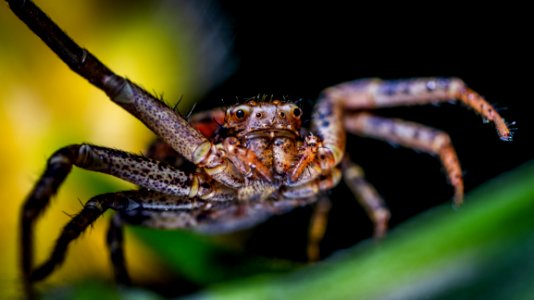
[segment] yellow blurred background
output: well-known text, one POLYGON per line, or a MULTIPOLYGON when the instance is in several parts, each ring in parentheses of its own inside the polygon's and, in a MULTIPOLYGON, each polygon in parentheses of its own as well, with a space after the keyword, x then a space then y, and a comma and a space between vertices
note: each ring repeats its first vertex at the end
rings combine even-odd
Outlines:
MULTIPOLYGON (((69 144, 85 142, 141 153, 154 136, 141 123, 106 98, 105 94, 68 69, 9 9, 2 0, 0 11, 0 122, 2 141, 0 151, 0 197, 2 205, 0 211, 0 298, 13 298, 20 294, 18 263, 18 221, 19 211, 25 197, 44 169, 47 158, 57 149, 69 144)), ((103 1, 54 1, 37 1, 39 6, 76 41, 88 49, 118 74, 125 75, 151 92, 164 93, 167 103, 173 104, 182 94, 185 102, 193 100, 198 93, 198 85, 186 75, 194 68, 190 55, 193 51, 180 31, 178 17, 154 1, 116 1, 110 4, 103 1)), ((47 257, 61 229, 89 198, 98 193, 121 190, 132 186, 108 176, 74 169, 36 226, 36 263, 41 262, 47 257)), ((111 279, 112 273, 105 244, 105 234, 109 212, 101 218, 79 239, 72 244, 64 264, 40 285, 50 286, 92 276, 111 279)), ((148 250, 135 241, 134 237, 127 235, 127 258, 132 276, 155 276, 159 271, 148 250)), ((189 106, 182 102, 182 110, 189 106)))

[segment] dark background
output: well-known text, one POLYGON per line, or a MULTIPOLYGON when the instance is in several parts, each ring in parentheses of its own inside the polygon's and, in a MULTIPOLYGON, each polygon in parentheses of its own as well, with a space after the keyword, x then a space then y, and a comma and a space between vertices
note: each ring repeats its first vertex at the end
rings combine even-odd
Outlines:
MULTIPOLYGON (((528 26, 531 22, 525 16, 526 10, 510 5, 467 7, 449 2, 407 6, 394 5, 377 2, 371 5, 343 5, 333 2, 295 5, 255 1, 236 4, 222 3, 223 11, 227 14, 235 43, 235 54, 239 61, 238 70, 226 82, 211 92, 200 107, 206 108, 221 105, 220 99, 244 98, 264 94, 303 100, 301 105, 309 112, 319 92, 326 87, 348 80, 369 77, 388 79, 435 76, 460 78, 494 104, 507 121, 516 122, 513 143, 500 141, 492 125, 483 123, 480 116, 460 105, 445 103, 433 106, 384 109, 375 112, 380 115, 403 118, 438 128, 450 133, 464 171, 466 193, 487 181, 520 165, 532 157, 531 134, 533 129, 530 114, 532 76, 528 26)), ((447 182, 438 159, 430 155, 372 140, 350 136, 346 151, 366 170, 366 176, 384 198, 392 212, 391 227, 437 205, 450 202, 454 191, 447 182)), ((249 250, 267 255, 304 259, 308 220, 311 209, 307 208, 272 220, 258 227, 248 242, 249 250)), ((326 255, 372 236, 372 224, 343 183, 330 194, 334 203, 322 251, 326 255)))

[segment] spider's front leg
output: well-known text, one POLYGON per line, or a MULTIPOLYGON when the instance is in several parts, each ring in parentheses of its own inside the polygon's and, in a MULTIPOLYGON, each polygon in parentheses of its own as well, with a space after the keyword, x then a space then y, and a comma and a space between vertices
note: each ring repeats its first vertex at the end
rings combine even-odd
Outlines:
POLYGON ((243 176, 231 164, 225 157, 224 151, 216 147, 197 130, 189 125, 187 121, 164 103, 134 83, 116 74, 112 71, 87 50, 79 46, 40 9, 32 1, 6 0, 9 4, 12 11, 59 56, 61 60, 75 72, 106 93, 110 99, 140 120, 175 150, 196 165, 203 167, 214 179, 227 185, 235 188, 243 186, 243 176))

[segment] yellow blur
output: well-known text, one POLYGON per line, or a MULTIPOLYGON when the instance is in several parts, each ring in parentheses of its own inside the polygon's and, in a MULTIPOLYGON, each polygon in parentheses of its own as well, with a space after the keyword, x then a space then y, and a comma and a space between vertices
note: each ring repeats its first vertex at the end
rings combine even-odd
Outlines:
MULTIPOLYGON (((23 200, 43 170, 47 157, 59 148, 72 143, 88 142, 138 153, 142 152, 153 136, 141 123, 107 99, 104 94, 72 72, 20 21, 15 17, 4 2, 0 6, 0 130, 2 142, 0 149, 0 266, 0 298, 17 297, 20 291, 18 267, 18 216, 23 200)), ((67 33, 116 72, 127 76, 150 91, 165 92, 165 100, 171 104, 182 95, 194 94, 194 83, 185 81, 190 67, 187 55, 192 52, 176 38, 176 28, 167 31, 169 24, 157 21, 161 10, 148 10, 145 6, 157 3, 138 5, 137 9, 123 9, 131 3, 127 1, 110 4, 100 1, 56 1, 37 2, 67 33)), ((41 262, 47 257, 61 229, 69 220, 69 214, 76 214, 81 208, 82 204, 95 194, 124 189, 132 186, 108 176, 74 169, 44 215, 37 224, 36 261, 41 262)), ((105 244, 105 233, 109 214, 95 222, 95 226, 71 245, 66 261, 51 277, 45 280, 47 286, 71 281, 90 276, 111 279, 112 273, 105 244)), ((134 236, 126 235, 127 262, 135 280, 142 276, 157 276, 157 265, 147 249, 135 241, 134 236)))

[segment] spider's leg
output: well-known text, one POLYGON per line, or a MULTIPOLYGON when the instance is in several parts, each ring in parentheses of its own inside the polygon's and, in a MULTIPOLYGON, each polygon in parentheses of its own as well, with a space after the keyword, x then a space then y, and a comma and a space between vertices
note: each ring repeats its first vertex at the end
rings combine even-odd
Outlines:
POLYGON ((54 248, 48 260, 28 274, 27 280, 32 281, 38 281, 48 276, 54 269, 57 266, 63 262, 69 244, 75 239, 88 227, 109 208, 116 210, 126 210, 134 208, 139 205, 134 202, 129 201, 127 197, 121 197, 121 193, 105 194, 93 197, 85 205, 81 212, 72 218, 68 224, 64 227, 60 236, 57 240, 54 248))
POLYGON ((108 227, 107 236, 106 240, 110 254, 110 258, 113 268, 115 280, 118 283, 124 285, 130 285, 131 281, 127 271, 124 256, 124 251, 123 246, 124 242, 123 229, 123 222, 120 214, 116 213, 112 218, 108 227))
MULTIPOLYGON (((224 122, 225 112, 221 108, 208 111, 203 111, 192 115, 189 119, 189 124, 200 132, 208 139, 213 138, 224 122)), ((176 167, 180 167, 184 162, 184 157, 177 152, 161 138, 156 138, 149 146, 146 153, 147 157, 160 161, 164 161, 176 167)))
POLYGON ((197 165, 201 165, 216 180, 232 187, 239 187, 243 185, 243 177, 231 165, 225 158, 221 150, 216 148, 210 141, 197 130, 189 125, 187 121, 162 101, 129 80, 116 74, 112 71, 87 50, 79 46, 64 32, 39 8, 29 0, 7 0, 12 11, 62 59, 72 70, 106 93, 111 100, 135 116, 173 148, 187 159, 197 165))
MULTIPOLYGON (((314 212, 311 218, 309 228, 308 235, 307 256, 310 261, 315 261, 319 259, 320 255, 320 243, 325 233, 331 204, 329 199, 323 196, 315 203, 314 212)), ((316 197, 315 196, 331 189, 337 185, 341 179, 341 173, 338 168, 334 168, 331 172, 320 176, 314 180, 305 182, 301 185, 293 186, 286 186, 284 190, 281 192, 282 196, 288 199, 304 199, 316 197)))
POLYGON ((455 190, 454 203, 459 206, 463 201, 463 195, 464 189, 463 185, 462 172, 456 152, 447 133, 419 124, 398 119, 391 119, 379 117, 366 113, 358 113, 353 115, 349 115, 344 118, 345 127, 348 132, 358 135, 379 139, 439 156, 447 174, 449 181, 455 190))
POLYGON ((61 151, 57 151, 48 161, 48 164, 46 169, 28 197, 24 203, 21 212, 21 249, 22 253, 21 260, 22 274, 24 278, 28 278, 33 266, 33 229, 35 221, 44 210, 49 203, 50 197, 55 194, 61 184, 67 176, 72 168, 72 164, 61 151))
MULTIPOLYGON (((117 281, 126 285, 130 282, 124 260, 122 223, 139 224, 150 227, 181 228, 187 228, 198 224, 193 211, 200 212, 207 207, 208 202, 198 198, 192 198, 185 196, 169 195, 145 189, 138 190, 104 194, 93 197, 85 204, 81 212, 74 217, 64 228, 54 247, 53 251, 46 261, 29 274, 28 280, 33 281, 41 280, 47 276, 59 265, 64 261, 69 244, 78 237, 100 216, 109 209, 117 211, 110 223, 107 236, 107 241, 111 259, 117 281), (171 219, 161 215, 155 216, 166 212, 181 212, 180 215, 173 214, 171 219)), ((215 202, 212 206, 224 205, 220 202, 215 202)))
MULTIPOLYGON (((174 195, 193 197, 198 196, 202 198, 209 198, 215 200, 231 200, 235 195, 234 191, 221 185, 216 183, 210 184, 209 179, 205 178, 202 174, 184 172, 166 163, 153 160, 143 156, 133 154, 119 150, 87 144, 81 144, 77 145, 70 145, 59 150, 49 159, 49 165, 53 165, 58 161, 85 169, 112 175, 153 191, 174 195), (211 193, 216 191, 216 196, 211 193)), ((42 182, 47 180, 44 175, 35 188, 38 190, 42 182)))
MULTIPOLYGON (((363 172, 360 167, 351 162, 346 156, 342 164, 343 179, 349 187, 365 210, 372 221, 374 225, 374 236, 377 238, 383 237, 387 230, 390 213, 382 199, 376 191, 373 186, 366 181, 363 176, 363 172)), ((326 228, 331 204, 328 198, 322 198, 317 203, 314 209, 309 229, 309 236, 307 250, 307 256, 310 261, 315 261, 319 259, 319 245, 324 235, 326 228)), ((325 187, 329 181, 323 180, 325 187)))
POLYGON ((310 223, 308 231, 307 258, 311 262, 319 260, 320 256, 320 243, 325 235, 328 219, 329 214, 331 207, 331 203, 330 199, 326 197, 322 197, 317 202, 314 207, 313 214, 310 220, 310 223))
MULTIPOLYGON (((325 90, 318 102, 312 117, 312 131, 322 139, 318 154, 321 162, 323 172, 340 163, 343 157, 345 142, 345 134, 343 126, 343 110, 371 109, 375 108, 408 105, 418 105, 457 100, 474 110, 486 120, 495 124, 499 137, 503 140, 508 141, 512 139, 511 131, 504 120, 493 107, 480 95, 466 86, 464 82, 457 78, 420 78, 416 79, 393 80, 383 81, 376 79, 357 80, 340 84, 325 90)), ((292 178, 298 178, 304 168, 293 170, 292 178)), ((304 162, 303 157, 299 163, 304 162)))
POLYGON ((342 164, 343 177, 346 184, 351 190, 374 224, 374 238, 380 238, 384 236, 387 230, 390 216, 390 212, 385 204, 383 200, 374 187, 365 180, 363 171, 360 166, 354 164, 346 156, 342 164))
POLYGON ((418 105, 457 100, 472 109, 480 115, 486 120, 494 123, 500 138, 506 141, 510 141, 512 137, 509 129, 503 118, 499 115, 495 108, 476 92, 471 89, 461 80, 457 78, 417 78, 413 79, 389 80, 383 81, 376 79, 371 79, 357 80, 340 84, 325 90, 324 94, 335 101, 343 102, 342 106, 348 109, 369 109, 382 107, 386 107, 410 105, 418 105))
POLYGON ((55 194, 71 170, 73 165, 88 170, 106 173, 131 182, 148 189, 186 197, 198 197, 224 201, 235 199, 235 191, 215 182, 211 183, 199 174, 189 174, 179 170, 165 163, 152 160, 148 158, 113 149, 84 144, 67 146, 57 151, 49 158, 47 167, 25 202, 23 206, 21 218, 21 233, 22 265, 23 275, 27 278, 32 268, 33 234, 33 229, 35 221, 44 210, 48 204, 51 196, 55 194))

